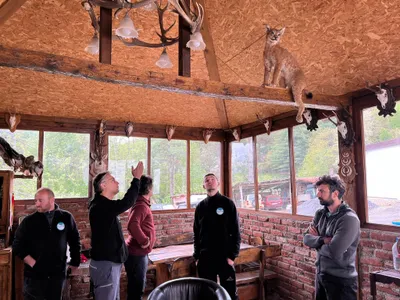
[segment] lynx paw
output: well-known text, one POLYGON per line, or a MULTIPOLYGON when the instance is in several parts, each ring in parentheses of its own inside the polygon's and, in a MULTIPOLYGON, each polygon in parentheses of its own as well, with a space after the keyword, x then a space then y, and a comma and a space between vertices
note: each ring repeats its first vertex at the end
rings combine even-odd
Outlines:
POLYGON ((298 113, 296 117, 296 121, 299 123, 302 123, 303 122, 303 118, 301 113, 298 113))

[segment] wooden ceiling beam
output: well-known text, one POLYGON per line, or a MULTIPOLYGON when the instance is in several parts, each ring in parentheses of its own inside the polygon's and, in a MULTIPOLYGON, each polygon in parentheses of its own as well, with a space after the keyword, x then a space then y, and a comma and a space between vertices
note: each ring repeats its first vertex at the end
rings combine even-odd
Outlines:
POLYGON ((9 0, 2 4, 1 6, 0 4, 0 25, 4 24, 26 1, 27 0, 9 0))
MULTIPOLYGON (((210 15, 206 13, 206 9, 205 0, 197 0, 198 3, 204 7, 205 15, 202 26, 201 31, 206 47, 204 54, 205 59, 210 81, 221 81, 219 72, 218 65, 215 53, 215 50, 211 33, 210 23, 208 19, 210 15)), ((229 127, 228 117, 225 102, 225 100, 220 101, 215 98, 215 104, 220 121, 221 128, 228 129, 229 127)))
MULTIPOLYGON (((21 49, 9 48, 0 46, 0 66, 42 72, 98 81, 103 82, 168 92, 209 98, 233 100, 245 102, 250 102, 267 103, 286 106, 296 107, 289 90, 281 88, 266 88, 262 87, 231 84, 192 78, 178 77, 162 73, 152 72, 139 73, 137 70, 121 66, 116 66, 87 61, 74 58, 21 49)), ((304 99, 305 106, 311 108, 331 110, 335 110, 339 108, 343 105, 347 105, 349 101, 349 96, 338 96, 320 95, 316 94, 312 99, 304 99)))

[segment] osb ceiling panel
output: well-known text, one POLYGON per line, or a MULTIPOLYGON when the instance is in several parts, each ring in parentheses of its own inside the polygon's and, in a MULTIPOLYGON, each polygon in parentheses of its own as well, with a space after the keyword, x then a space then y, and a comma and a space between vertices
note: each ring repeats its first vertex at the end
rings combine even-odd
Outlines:
POLYGON ((210 99, 193 96, 184 95, 106 83, 38 72, 0 67, 0 112, 15 111, 22 114, 65 117, 85 119, 103 119, 117 121, 131 121, 137 123, 160 124, 168 124, 180 126, 220 128, 220 123, 215 106, 214 99, 210 99))
POLYGON ((400 6, 397 0, 389 0, 377 1, 373 0, 355 1, 334 0, 330 1, 293 1, 289 0, 273 1, 258 0, 238 1, 207 1, 207 10, 212 21, 212 32, 217 56, 235 71, 222 79, 228 82, 236 80, 237 74, 246 82, 253 85, 260 85, 263 81, 263 51, 265 43, 265 28, 264 23, 276 27, 287 27, 281 43, 290 50, 303 68, 308 79, 310 89, 324 94, 344 94, 364 87, 366 81, 374 83, 397 78, 400 74, 400 58, 399 54, 400 38, 400 6))
MULTIPOLYGON (((309 83, 309 89, 317 93, 340 95, 363 88, 366 82, 375 83, 400 77, 400 34, 400 7, 397 0, 370 0, 356 1, 334 0, 329 1, 253 0, 205 0, 221 78, 225 82, 260 86, 263 80, 263 51, 265 40, 265 24, 287 27, 281 43, 295 56, 304 70, 309 83)), ((99 58, 83 52, 93 33, 88 16, 78 0, 27 0, 23 6, 0 27, 0 43, 7 47, 23 48, 93 61, 99 58)), ((87 82, 71 78, 51 79, 49 75, 29 73, 23 75, 27 83, 38 84, 38 78, 45 78, 49 82, 53 80, 59 91, 49 90, 47 96, 45 85, 37 85, 38 91, 21 86, 21 82, 11 80, 19 71, 1 70, 6 79, 1 86, 1 91, 12 91, 14 95, 20 93, 33 101, 36 95, 43 99, 61 97, 65 102, 70 101, 70 109, 81 118, 89 114, 80 107, 91 94, 100 94, 108 98, 120 89, 124 90, 123 99, 127 99, 127 87, 112 86, 108 92, 105 84, 93 83, 88 90, 93 93, 78 89, 69 91, 70 87, 61 86, 74 81, 74 85, 84 87, 87 82), (2 86, 9 83, 17 86, 2 86), (68 99, 67 95, 75 95, 68 99)), ((127 48, 118 41, 113 41, 112 64, 128 66, 141 71, 161 71, 154 65, 162 49, 127 48)), ((275 115, 286 109, 252 104, 240 104, 227 100, 229 123, 236 124, 254 120, 254 114, 261 110, 264 114, 275 115)), ((150 13, 140 9, 130 11, 143 41, 158 42, 154 32, 159 29, 155 12, 150 13)), ((192 52, 192 78, 209 79, 203 52, 192 52)), ((167 99, 184 99, 174 94, 159 100, 158 92, 137 89, 134 95, 167 107, 167 99)), ((177 75, 177 45, 167 48, 175 68, 163 72, 177 75)), ((191 118, 183 118, 166 110, 166 115, 156 122, 165 123, 173 114, 178 121, 187 122, 191 118)), ((178 18, 170 12, 166 20, 166 26, 178 18)), ((216 112, 212 109, 211 124, 219 124, 216 112)), ((96 106, 97 118, 108 112, 96 106)), ((211 109, 213 100, 202 99, 208 104, 203 106, 211 109)), ((195 109, 200 111, 198 116, 202 116, 202 105, 197 105, 195 109)), ((200 123, 195 115, 192 126, 200 123)), ((143 109, 144 115, 139 117, 145 119, 149 112, 143 109)), ((182 106, 193 110, 186 101, 182 106)), ((150 108, 155 103, 145 103, 145 107, 150 108)), ((176 36, 176 28, 171 31, 171 36, 176 36)), ((117 21, 112 27, 117 27, 117 21)))
MULTIPOLYGON (((98 61, 98 56, 89 55, 84 50, 93 35, 94 31, 91 25, 89 16, 82 6, 80 0, 27 0, 23 6, 8 20, 0 28, 0 43, 5 46, 40 51, 88 60, 98 61)), ((112 64, 127 66, 140 70, 161 71, 155 64, 162 52, 162 48, 125 47, 120 40, 114 40, 112 54, 112 64)), ((156 12, 148 12, 142 9, 134 9, 130 13, 137 29, 139 29, 139 38, 149 43, 159 43, 159 39, 155 32, 160 32, 158 22, 158 16, 156 12)), ((192 76, 197 78, 208 79, 208 75, 203 52, 192 52, 192 76)), ((168 48, 168 52, 174 67, 170 69, 164 69, 163 73, 178 74, 178 48, 176 44, 168 48)), ((166 11, 165 29, 178 19, 176 14, 166 11)), ((167 36, 174 37, 178 36, 177 23, 167 36)), ((114 20, 113 29, 118 28, 119 20, 114 20)), ((96 8, 96 14, 100 9, 96 8)))

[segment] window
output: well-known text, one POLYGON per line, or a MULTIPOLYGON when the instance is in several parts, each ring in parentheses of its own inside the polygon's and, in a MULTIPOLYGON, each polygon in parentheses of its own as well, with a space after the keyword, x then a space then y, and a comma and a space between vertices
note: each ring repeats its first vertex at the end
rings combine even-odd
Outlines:
MULTIPOLYGON (((33 155, 37 161, 38 160, 39 136, 39 132, 37 131, 18 130, 12 133, 7 129, 0 129, 0 136, 6 140, 11 146, 15 150, 26 157, 33 155)), ((37 178, 29 179, 30 178, 25 179, 15 178, 13 183, 14 193, 15 200, 32 199, 34 198, 34 195, 37 189, 37 178)), ((0 169, 7 170, 13 169, 4 163, 3 159, 0 159, 0 169)))
POLYGON ((254 177, 253 154, 253 147, 252 138, 241 139, 241 142, 235 142, 231 143, 231 149, 232 182, 232 195, 237 207, 240 208, 246 208, 253 209, 251 202, 251 195, 254 195, 254 177))
POLYGON ((203 187, 203 180, 205 175, 209 173, 213 173, 217 176, 220 181, 221 177, 221 142, 209 142, 206 144, 202 141, 190 141, 190 187, 191 185, 190 194, 190 204, 191 208, 195 208, 197 204, 207 196, 205 191, 203 187))
POLYGON ((153 138, 155 139, 151 139, 151 175, 153 179, 153 201, 152 208, 153 210, 187 208, 187 175, 187 141, 159 139, 153 138))
POLYGON ((314 185, 320 176, 337 174, 338 170, 339 157, 338 142, 338 136, 336 127, 328 120, 319 120, 317 131, 308 131, 304 124, 296 126, 293 131, 294 139, 295 168, 296 176, 297 204, 297 214, 309 216, 314 216, 316 210, 321 207, 316 196, 314 185))
MULTIPOLYGON (((258 193, 259 209, 263 210, 287 213, 292 213, 291 204, 290 177, 289 150, 288 137, 288 129, 272 132, 269 136, 265 134, 257 136, 257 155, 258 177, 258 193)), ((251 206, 255 208, 254 194, 250 194, 251 198, 251 206)))
POLYGON ((371 223, 387 225, 393 225, 392 222, 399 221, 400 217, 399 213, 400 209, 400 187, 399 183, 400 157, 400 105, 398 101, 395 110, 398 112, 392 116, 383 117, 378 115, 378 111, 376 107, 367 108, 363 110, 363 122, 365 153, 365 165, 368 206, 367 222, 371 223))
POLYGON ((108 143, 109 150, 108 159, 108 169, 117 180, 119 183, 119 192, 115 198, 121 199, 125 194, 130 185, 132 179, 131 166, 135 167, 139 161, 143 162, 145 168, 143 174, 147 174, 146 165, 147 167, 147 138, 143 138, 119 136, 108 136, 108 143))
POLYGON ((52 189, 55 194, 56 198, 73 198, 88 197, 89 163, 90 135, 88 134, 54 132, 44 132, 44 155, 43 160, 44 168, 42 186, 52 189))

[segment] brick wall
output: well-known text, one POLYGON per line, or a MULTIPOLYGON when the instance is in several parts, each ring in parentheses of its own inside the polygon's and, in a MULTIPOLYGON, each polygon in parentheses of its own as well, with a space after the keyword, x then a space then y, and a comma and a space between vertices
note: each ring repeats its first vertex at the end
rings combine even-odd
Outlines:
MULTIPOLYGON (((240 218, 242 233, 242 239, 247 241, 250 236, 255 236, 264 237, 265 240, 271 243, 277 243, 282 245, 281 257, 268 260, 267 264, 270 269, 277 273, 279 277, 276 288, 282 299, 313 299, 314 289, 315 268, 314 263, 316 256, 316 252, 304 246, 302 242, 304 233, 309 225, 309 221, 303 221, 281 218, 272 218, 261 214, 253 213, 241 213, 240 218)), ((380 270, 387 268, 393 268, 391 248, 398 234, 382 231, 363 229, 361 239, 359 250, 359 272, 361 291, 360 299, 364 300, 371 299, 369 285, 369 273, 373 271, 380 270)), ((386 285, 377 283, 377 289, 378 293, 377 300, 391 300, 400 299, 400 287, 393 285, 386 285)))
MULTIPOLYGON (((247 213, 241 212, 240 217, 241 230, 243 243, 249 240, 249 236, 262 237, 271 243, 282 244, 282 256, 267 261, 268 268, 278 273, 278 277, 276 289, 282 299, 313 299, 315 270, 314 263, 317 253, 302 244, 303 235, 309 224, 309 221, 294 220, 287 218, 268 217, 260 213, 247 213)), ((391 248, 395 240, 396 234, 382 231, 363 229, 359 252, 359 268, 361 284, 361 300, 372 299, 369 295, 369 272, 386 268, 392 268, 391 248)), ((154 220, 156 228, 156 234, 158 238, 174 234, 191 232, 194 216, 192 212, 185 213, 177 212, 165 214, 154 214, 154 220)), ((88 219, 87 200, 64 200, 57 202, 61 207, 71 212, 74 216, 80 232, 83 249, 88 249, 90 245, 90 228, 88 219)), ((89 292, 88 274, 84 270, 82 275, 75 278, 72 283, 72 299, 77 300, 85 298, 89 292)), ((378 300, 389 300, 400 299, 400 288, 394 285, 377 284, 378 300)), ((15 205, 15 224, 19 216, 33 212, 35 208, 32 201, 17 201, 15 205)), ((148 272, 148 282, 147 289, 151 290, 154 286, 154 270, 148 272)), ((121 293, 124 298, 126 290, 126 277, 123 272, 121 283, 121 293)), ((126 228, 127 213, 121 215, 122 228, 126 228)))
MULTIPOLYGON (((194 213, 190 212, 187 213, 178 212, 174 213, 162 214, 153 214, 156 231, 156 235, 158 239, 163 236, 189 232, 192 232, 194 213)), ((57 201, 61 208, 72 213, 76 221, 81 238, 82 248, 84 250, 90 248, 90 226, 88 216, 88 200, 83 199, 77 200, 61 200, 57 201)), ((72 300, 88 299, 89 289, 89 269, 86 267, 78 270, 71 280, 71 296, 72 300)), ((16 225, 20 216, 26 215, 35 211, 35 207, 32 201, 16 201, 14 213, 14 224, 16 225)), ((146 290, 151 291, 155 285, 155 270, 149 270, 147 274, 147 281, 146 290)), ((121 275, 121 299, 126 299, 126 291, 127 279, 124 269, 121 275)), ((125 236, 127 236, 127 230, 128 212, 120 215, 121 224, 125 236)))

